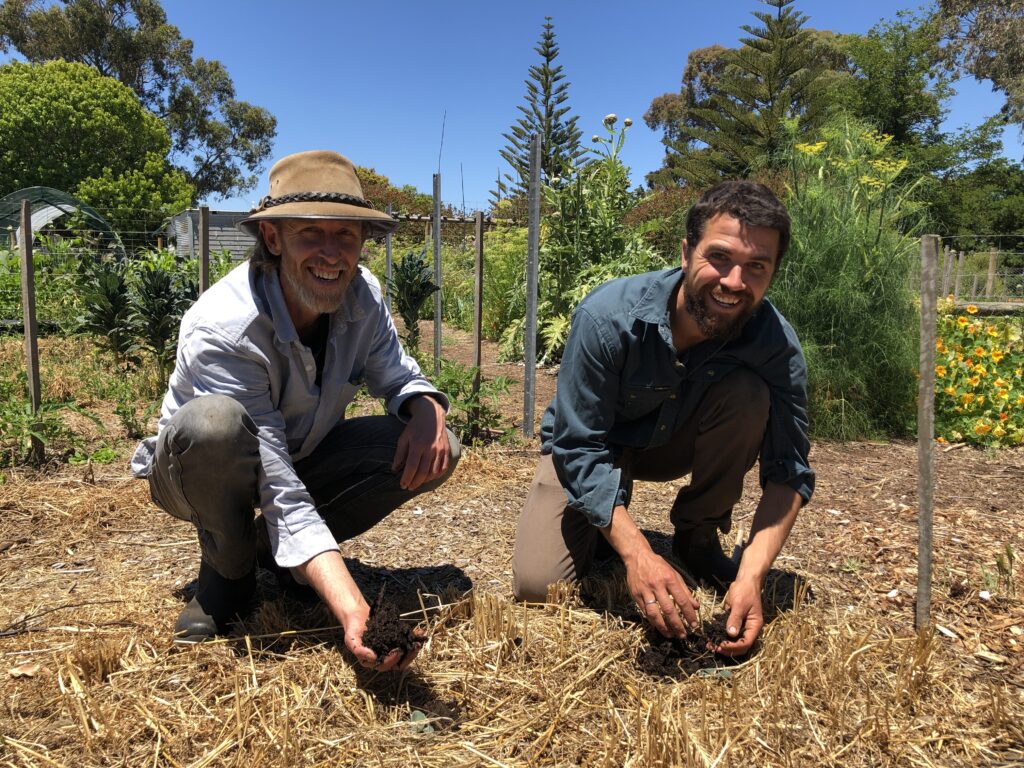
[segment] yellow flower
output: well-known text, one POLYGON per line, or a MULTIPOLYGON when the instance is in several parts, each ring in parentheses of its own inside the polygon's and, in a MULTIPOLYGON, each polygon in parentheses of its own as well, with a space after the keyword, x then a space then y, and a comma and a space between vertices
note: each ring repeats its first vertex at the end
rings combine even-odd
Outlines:
POLYGON ((1002 351, 998 349, 994 349, 991 353, 991 358, 995 363, 999 363, 1003 359, 1004 355, 1002 351))
POLYGON ((975 314, 979 311, 977 306, 972 304, 966 308, 967 313, 971 314, 975 314))
POLYGON ((984 435, 992 431, 991 425, 986 424, 982 422, 978 422, 974 428, 974 432, 979 435, 984 435))
POLYGON ((980 382, 980 377, 977 375, 968 378, 968 383, 973 387, 977 387, 980 382))
POLYGON ((1000 390, 1007 388, 1010 384, 1001 378, 997 378, 993 383, 993 386, 1000 390))
POLYGON ((975 365, 973 369, 976 374, 984 378, 988 376, 988 372, 983 364, 979 363, 980 364, 975 365))
POLYGON ((976 396, 972 393, 966 393, 961 396, 962 404, 966 405, 974 401, 976 396))
POLYGON ((1009 399, 1009 391, 1005 389, 1000 389, 997 394, 1000 399, 1007 400, 1009 399))
POLYGON ((962 315, 957 317, 957 325, 962 328, 968 325, 968 319, 962 315))
POLYGON ((983 405, 986 401, 986 396, 984 395, 979 395, 977 398, 976 402, 979 406, 983 405))
POLYGON ((1015 402, 1015 405, 1020 406, 1024 406, 1024 394, 1018 396, 1015 402))
POLYGON ((828 143, 824 141, 811 144, 803 143, 795 145, 795 148, 802 153, 809 156, 814 156, 820 153, 828 143))
POLYGON ((956 397, 956 388, 951 385, 944 388, 944 393, 951 397, 956 397))
POLYGON ((1002 427, 997 425, 992 433, 996 437, 1002 437, 1006 435, 1006 431, 1002 427))
POLYGON ((1015 376, 1019 378, 1023 376, 1024 376, 1024 369, 1020 368, 1016 368, 1015 371, 1015 376))
POLYGON ((973 354, 978 357, 983 357, 987 355, 986 350, 982 347, 979 346, 974 349, 973 354))
POLYGON ((986 332, 990 337, 994 337, 998 336, 998 331, 996 327, 992 325, 986 327, 986 332))
POLYGON ((940 378, 944 378, 947 373, 947 368, 943 365, 937 365, 935 368, 936 376, 940 378))
POLYGON ((942 338, 938 338, 936 342, 936 352, 943 353, 947 351, 947 349, 942 338))

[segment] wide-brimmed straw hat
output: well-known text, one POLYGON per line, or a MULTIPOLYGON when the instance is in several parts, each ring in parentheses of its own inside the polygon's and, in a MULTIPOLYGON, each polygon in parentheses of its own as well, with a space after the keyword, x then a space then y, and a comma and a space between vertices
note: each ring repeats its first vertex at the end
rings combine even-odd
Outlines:
POLYGON ((270 172, 270 193, 263 198, 248 218, 238 222, 238 228, 256 237, 259 221, 290 218, 313 219, 338 219, 364 222, 366 237, 377 237, 392 231, 399 223, 386 213, 375 210, 365 198, 353 164, 345 157, 333 151, 315 150, 290 155, 275 163, 270 172))

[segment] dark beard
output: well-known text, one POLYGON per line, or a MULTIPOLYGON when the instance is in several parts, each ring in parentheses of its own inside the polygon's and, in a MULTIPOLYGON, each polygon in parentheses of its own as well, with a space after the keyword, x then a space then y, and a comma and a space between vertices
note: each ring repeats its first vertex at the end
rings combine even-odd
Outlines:
MULTIPOLYGON (((685 309, 694 320, 699 330, 707 339, 722 342, 728 342, 738 337, 743 327, 752 315, 755 308, 747 304, 741 313, 737 314, 731 321, 712 315, 708 310, 703 297, 695 293, 688 279, 684 278, 683 282, 684 300, 685 309)), ((704 292, 710 295, 710 288, 704 292)))

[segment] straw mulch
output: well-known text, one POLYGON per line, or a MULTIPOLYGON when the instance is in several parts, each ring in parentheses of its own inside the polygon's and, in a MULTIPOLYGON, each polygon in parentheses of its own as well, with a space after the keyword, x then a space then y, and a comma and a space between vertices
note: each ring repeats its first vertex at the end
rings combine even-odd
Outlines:
MULTIPOLYGON (((403 508, 367 535, 343 547, 353 572, 369 596, 385 581, 411 619, 422 621, 430 637, 408 674, 375 674, 352 666, 336 625, 321 607, 291 600, 261 573, 264 603, 233 638, 182 651, 173 649, 169 633, 195 571, 198 551, 191 530, 152 507, 143 484, 127 479, 119 468, 70 469, 38 477, 12 472, 0 488, 0 735, 0 764, 16 766, 364 765, 369 766, 999 766, 1024 762, 1024 606, 1016 595, 1022 580, 996 567, 999 553, 1022 551, 1023 455, 956 450, 938 454, 932 615, 938 627, 919 635, 913 629, 916 570, 915 449, 909 445, 816 445, 819 492, 802 515, 767 590, 770 621, 754 654, 734 664, 693 647, 673 648, 647 632, 625 596, 620 567, 596 575, 579 590, 555 590, 546 606, 521 606, 510 601, 510 553, 518 511, 533 470, 533 452, 495 448, 467 453, 451 483, 403 508)), ((634 497, 633 511, 661 552, 669 550, 668 508, 677 488, 644 483, 634 497)), ((737 528, 748 527, 757 493, 752 486, 735 514, 737 528)), ((714 595, 700 592, 706 618, 715 612, 714 595)))

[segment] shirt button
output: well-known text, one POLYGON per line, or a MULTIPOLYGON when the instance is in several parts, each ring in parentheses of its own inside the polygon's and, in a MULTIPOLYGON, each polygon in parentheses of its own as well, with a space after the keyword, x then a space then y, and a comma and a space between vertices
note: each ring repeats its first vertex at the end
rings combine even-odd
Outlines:
POLYGON ((675 400, 677 396, 675 395, 677 394, 670 394, 669 399, 671 400, 675 400))

